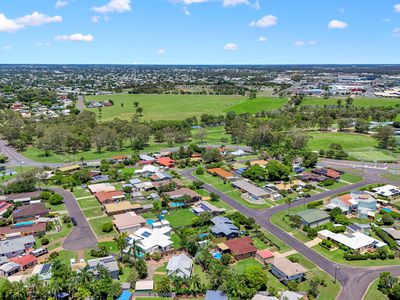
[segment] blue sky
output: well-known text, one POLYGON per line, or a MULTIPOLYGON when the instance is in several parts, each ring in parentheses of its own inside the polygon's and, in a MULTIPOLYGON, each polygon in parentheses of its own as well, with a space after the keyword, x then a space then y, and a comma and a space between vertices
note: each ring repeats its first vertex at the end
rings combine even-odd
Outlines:
POLYGON ((400 63, 400 0, 190 0, 16 0, 0 0, 0 63, 64 63, 167 64, 306 64, 321 63, 325 64, 342 63, 400 63))

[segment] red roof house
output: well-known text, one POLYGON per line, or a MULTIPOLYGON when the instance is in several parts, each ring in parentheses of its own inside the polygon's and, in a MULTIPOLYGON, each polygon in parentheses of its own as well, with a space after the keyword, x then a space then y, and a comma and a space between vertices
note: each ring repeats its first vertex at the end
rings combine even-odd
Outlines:
POLYGON ((101 204, 110 203, 121 200, 125 198, 125 193, 121 191, 110 191, 108 192, 101 192, 95 193, 95 196, 97 199, 101 204))
POLYGON ((37 259, 35 256, 28 254, 30 255, 26 255, 10 259, 10 261, 14 262, 20 265, 22 270, 25 270, 36 265, 37 261, 37 259))
POLYGON ((169 157, 161 157, 156 160, 157 164, 158 164, 165 167, 172 168, 174 167, 175 160, 174 160, 169 157))
POLYGON ((253 241, 251 238, 247 237, 241 237, 243 238, 239 238, 225 241, 221 247, 218 245, 221 249, 226 251, 227 250, 234 256, 236 260, 240 260, 245 259, 251 257, 255 255, 257 251, 257 248, 253 245, 253 241))
POLYGON ((12 204, 8 203, 5 201, 0 201, 0 216, 2 216, 8 209, 9 208, 13 205, 12 204))
POLYGON ((262 262, 265 264, 266 264, 272 261, 274 257, 273 253, 267 249, 263 249, 265 250, 257 250, 256 254, 256 258, 257 258, 262 262))

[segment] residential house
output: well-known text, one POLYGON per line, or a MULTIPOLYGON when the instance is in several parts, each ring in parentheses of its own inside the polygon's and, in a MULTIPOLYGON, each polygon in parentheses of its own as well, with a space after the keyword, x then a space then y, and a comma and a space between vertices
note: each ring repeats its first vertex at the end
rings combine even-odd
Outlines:
POLYGON ((220 214, 226 211, 224 210, 226 209, 217 207, 216 206, 212 204, 207 201, 200 201, 198 202, 197 202, 191 207, 193 212, 197 215, 199 215, 205 212, 209 212, 213 214, 220 214))
POLYGON ((211 227, 211 232, 217 237, 226 237, 227 239, 231 239, 237 237, 239 234, 239 229, 235 226, 231 220, 225 217, 217 216, 213 218, 212 217, 211 222, 215 225, 211 227))
POLYGON ((32 203, 34 204, 25 205, 18 207, 12 212, 13 222, 15 223, 24 221, 31 220, 48 215, 49 211, 49 210, 44 204, 40 203, 32 203))
POLYGON ((20 265, 22 270, 26 270, 36 265, 37 263, 37 259, 35 256, 28 254, 29 255, 25 255, 12 258, 9 260, 20 265))
POLYGON ((122 200, 125 198, 125 193, 122 191, 107 191, 109 192, 104 191, 103 192, 99 192, 95 193, 95 196, 100 203, 100 204, 104 205, 102 204, 110 203, 122 200))
POLYGON ((171 228, 166 226, 166 227, 152 229, 146 228, 141 228, 134 233, 129 236, 130 240, 128 242, 131 246, 135 241, 137 248, 144 254, 148 253, 151 254, 155 252, 163 252, 167 251, 171 249, 173 243, 170 238, 171 228))
POLYGON ((0 202, 0 217, 3 216, 4 213, 7 212, 7 211, 11 206, 12 208, 12 204, 9 203, 3 200, 1 201, 0 202))
POLYGON ((256 161, 252 161, 251 160, 250 165, 253 166, 257 165, 264 168, 268 165, 268 161, 264 160, 254 160, 256 161))
POLYGON ((159 172, 161 171, 157 172, 150 176, 150 179, 153 181, 158 181, 171 180, 173 177, 170 175, 164 172, 159 172))
POLYGON ((111 192, 116 190, 116 189, 111 183, 105 182, 107 183, 100 183, 88 185, 88 189, 90 190, 92 194, 94 194, 102 192, 111 192))
POLYGON ((346 194, 334 198, 330 201, 332 202, 325 207, 328 209, 332 209, 337 207, 341 209, 345 214, 349 214, 353 212, 357 207, 357 203, 353 198, 351 194, 346 194))
POLYGON ((400 190, 399 188, 392 185, 385 185, 383 186, 374 188, 373 191, 377 195, 386 198, 392 198, 396 197, 400 195, 400 190))
POLYGON ((136 209, 140 209, 142 205, 138 204, 132 204, 131 202, 127 201, 119 201, 121 202, 108 203, 103 205, 105 211, 108 216, 111 216, 125 213, 130 212, 136 209))
POLYGON ((218 290, 208 290, 206 293, 205 298, 203 299, 208 300, 229 300, 228 298, 222 291, 218 290))
POLYGON ((37 236, 40 235, 44 235, 46 232, 46 222, 41 222, 31 223, 25 222, 27 223, 22 223, 8 226, 4 227, 0 227, 0 237, 5 236, 11 234, 18 233, 22 236, 31 235, 37 236))
POLYGON ((152 292, 154 288, 154 281, 152 280, 139 280, 141 281, 137 281, 135 285, 135 293, 140 294, 148 294, 152 292))
POLYGON ((230 253, 237 261, 244 259, 255 256, 256 252, 257 252, 257 248, 254 246, 253 241, 250 237, 241 237, 243 238, 239 238, 225 241, 225 242, 218 244, 218 247, 222 253, 230 253))
POLYGON ((188 278, 191 276, 193 268, 193 263, 192 259, 187 256, 186 254, 182 253, 179 255, 172 256, 168 262, 166 270, 167 270, 167 275, 169 276, 174 275, 183 278, 188 278))
POLYGON ((228 181, 232 181, 237 179, 237 176, 221 168, 212 168, 207 170, 210 174, 215 175, 223 179, 224 180, 228 181))
POLYGON ((317 227, 326 223, 330 221, 330 216, 326 212, 319 209, 308 209, 295 214, 300 217, 303 226, 307 226, 312 228, 317 227))
POLYGON ((76 164, 72 165, 63 167, 60 167, 58 170, 63 173, 71 173, 76 171, 80 169, 81 167, 80 165, 76 164))
POLYGON ((16 263, 11 261, 12 262, 8 262, 0 266, 0 275, 7 277, 11 276, 17 273, 21 270, 21 266, 20 265, 16 263))
POLYGON ((169 157, 161 157, 156 159, 156 163, 161 166, 165 168, 173 168, 174 166, 175 160, 174 160, 169 157))
POLYGON ((352 191, 351 193, 336 197, 331 200, 331 203, 326 206, 327 209, 332 209, 338 206, 344 213, 349 214, 355 212, 359 218, 363 218, 374 217, 377 209, 377 201, 370 193, 363 191, 352 191))
POLYGON ((134 172, 135 175, 140 175, 138 176, 145 177, 150 176, 155 173, 159 172, 160 168, 156 166, 150 165, 144 165, 142 169, 136 170, 134 172))
POLYGON ((317 168, 312 170, 312 172, 315 174, 324 176, 330 178, 330 179, 339 180, 341 176, 341 174, 339 171, 327 168, 317 168))
POLYGON ((130 234, 133 233, 142 227, 144 227, 146 223, 145 219, 141 216, 135 215, 137 214, 131 211, 126 213, 114 215, 113 219, 114 218, 113 222, 115 227, 119 233, 126 233, 130 234))
POLYGON ((35 241, 33 236, 29 235, 31 236, 18 237, 10 239, 2 240, 0 240, 0 257, 4 256, 8 258, 10 258, 18 256, 23 254, 27 250, 31 248, 35 245, 35 241))
POLYGON ((265 250, 257 250, 255 257, 264 264, 266 265, 270 263, 274 258, 274 256, 272 252, 267 249, 263 249, 265 250))
POLYGON ((322 182, 326 180, 328 178, 322 175, 318 175, 313 173, 307 172, 302 172, 302 173, 298 175, 300 176, 301 180, 308 182, 322 182))
POLYGON ((382 227, 382 231, 383 229, 387 234, 393 238, 398 245, 400 245, 400 230, 393 228, 386 228, 382 227))
POLYGON ((116 155, 118 156, 113 156, 111 157, 112 161, 119 163, 123 163, 125 161, 129 159, 129 157, 125 155, 116 155))
POLYGON ((109 256, 105 257, 88 260, 87 263, 88 266, 90 271, 92 271, 96 276, 97 274, 98 266, 102 266, 106 268, 110 274, 113 279, 117 280, 119 277, 119 269, 117 260, 112 256, 109 256))
POLYGON ((166 193, 166 195, 168 195, 170 199, 178 199, 186 196, 191 198, 191 201, 198 201, 202 199, 201 195, 194 191, 188 188, 179 188, 179 189, 169 192, 166 193))
POLYGON ((243 196, 251 198, 255 200, 259 200, 263 199, 268 198, 270 194, 264 190, 258 187, 246 180, 240 180, 232 182, 232 186, 237 188, 244 192, 243 196))
POLYGON ((284 282, 286 285, 289 281, 300 280, 300 281, 304 278, 305 274, 308 270, 304 267, 301 264, 292 262, 288 259, 284 257, 275 257, 271 263, 271 271, 279 280, 284 282))
POLYGON ((329 230, 322 230, 318 232, 318 237, 323 240, 330 240, 347 247, 353 250, 358 252, 362 252, 368 249, 375 248, 379 248, 387 245, 385 243, 377 240, 371 237, 360 232, 348 233, 343 234, 341 233, 334 233, 329 230))

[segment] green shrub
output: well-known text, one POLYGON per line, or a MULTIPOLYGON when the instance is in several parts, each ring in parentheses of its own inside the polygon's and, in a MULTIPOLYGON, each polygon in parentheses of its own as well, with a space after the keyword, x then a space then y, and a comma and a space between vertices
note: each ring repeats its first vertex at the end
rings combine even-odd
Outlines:
POLYGON ((107 222, 103 224, 102 227, 102 231, 106 233, 108 233, 112 231, 113 229, 113 224, 111 222, 107 222))
POLYGON ((315 208, 323 204, 323 200, 317 200, 319 201, 309 202, 311 203, 307 204, 307 208, 311 209, 314 208, 315 208))
POLYGON ((43 238, 41 241, 41 244, 44 245, 48 245, 49 244, 49 240, 47 238, 43 238))

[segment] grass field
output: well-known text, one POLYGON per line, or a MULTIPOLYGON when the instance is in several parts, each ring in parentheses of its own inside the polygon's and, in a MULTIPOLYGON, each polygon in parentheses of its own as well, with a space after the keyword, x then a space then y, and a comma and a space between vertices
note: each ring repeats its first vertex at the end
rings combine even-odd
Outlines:
POLYGON ((78 203, 82 209, 93 208, 100 208, 100 205, 95 197, 91 197, 91 198, 80 199, 76 201, 78 201, 78 203))
POLYGON ((174 228, 185 226, 188 226, 192 224, 192 220, 195 216, 190 209, 177 209, 169 212, 165 217, 170 223, 171 227, 174 228))
POLYGON ((239 104, 233 106, 227 109, 225 109, 226 113, 228 111, 232 111, 238 113, 247 113, 254 114, 258 112, 265 111, 270 111, 279 109, 287 103, 287 99, 285 98, 267 97, 262 97, 264 98, 260 98, 249 100, 247 100, 239 104))
MULTIPOLYGON (((355 98, 352 104, 353 106, 362 107, 369 107, 373 106, 378 107, 393 107, 398 104, 400 104, 400 100, 398 99, 375 98, 355 98)), ((333 105, 337 105, 337 98, 321 99, 323 98, 312 98, 307 97, 303 101, 301 105, 304 106, 316 106, 333 105)), ((346 104, 345 99, 342 99, 342 103, 343 107, 346 104)))
POLYGON ((103 224, 108 222, 112 222, 112 218, 110 217, 99 217, 101 218, 97 218, 89 220, 89 222, 93 230, 97 236, 113 236, 117 234, 117 233, 114 228, 111 232, 107 233, 103 232, 102 230, 102 226, 103 224))
POLYGON ((376 299, 383 300, 388 300, 389 298, 384 294, 378 290, 378 279, 372 283, 372 284, 365 295, 364 300, 378 300, 376 299))
MULTIPOLYGON (((86 97, 86 101, 102 101, 112 99, 115 104, 111 107, 106 107, 102 108, 101 121, 108 121, 118 117, 129 121, 136 112, 136 108, 133 102, 138 101, 143 110, 143 120, 172 120, 183 119, 194 116, 198 117, 205 113, 210 114, 217 115, 221 114, 225 111, 229 111, 231 107, 246 101, 246 97, 238 96, 199 95, 167 95, 149 94, 143 95, 118 94, 114 95, 104 95, 90 96, 86 97)), ((87 110, 96 112, 99 116, 99 110, 96 108, 87 110)))
POLYGON ((390 155, 383 150, 378 148, 378 141, 370 135, 341 132, 310 132, 309 134, 310 138, 308 145, 311 151, 318 151, 321 149, 327 150, 332 143, 340 144, 347 153, 353 158, 357 160, 372 161, 392 161, 397 160, 396 155, 390 155))

